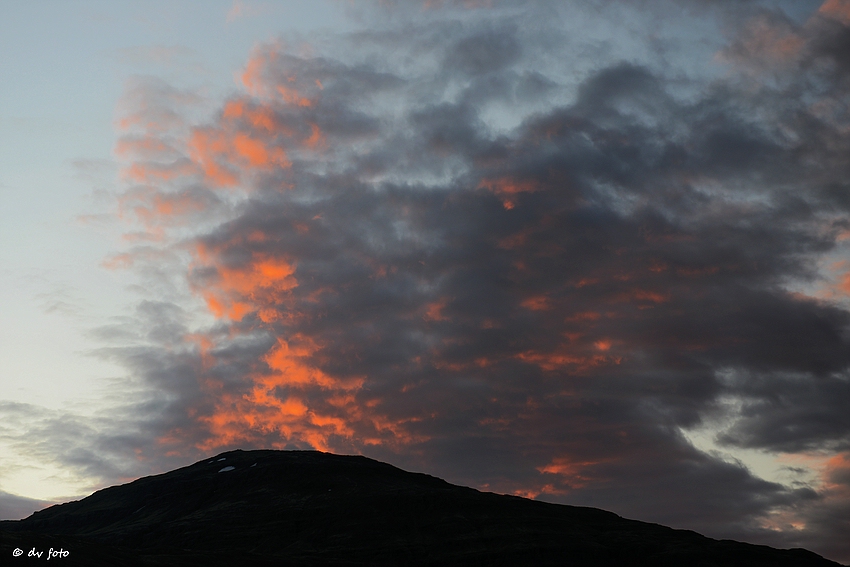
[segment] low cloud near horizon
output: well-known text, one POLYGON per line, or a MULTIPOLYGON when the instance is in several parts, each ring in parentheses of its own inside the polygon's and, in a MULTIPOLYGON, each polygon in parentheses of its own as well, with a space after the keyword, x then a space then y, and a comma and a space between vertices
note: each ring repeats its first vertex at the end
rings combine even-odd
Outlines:
POLYGON ((42 509, 51 504, 51 503, 19 496, 0 491, 0 520, 17 520, 28 516, 38 510, 42 509))
MULTIPOLYGON (((497 2, 384 3, 352 15, 362 28, 347 35, 323 35, 305 45, 285 39, 258 45, 239 74, 240 90, 200 122, 193 116, 199 95, 147 76, 131 82, 121 103, 116 148, 124 186, 116 211, 127 225, 126 247, 105 261, 106 267, 137 273, 141 297, 135 312, 96 332, 105 345, 97 355, 124 365, 129 377, 116 395, 116 415, 37 421, 42 453, 106 482, 156 472, 234 448, 314 449, 364 455, 482 489, 608 509, 627 517, 780 547, 805 547, 839 561, 850 562, 850 267, 847 256, 850 233, 850 2, 829 0, 797 20, 772 2, 598 2, 559 5, 497 2), (734 458, 736 451, 757 451, 786 463, 783 479, 764 477, 734 458), (694 446, 695 431, 710 435, 715 451, 694 446)), ((27 504, 0 494, 0 510, 27 504)), ((0 407, 2 414, 36 415, 11 405, 0 407)))

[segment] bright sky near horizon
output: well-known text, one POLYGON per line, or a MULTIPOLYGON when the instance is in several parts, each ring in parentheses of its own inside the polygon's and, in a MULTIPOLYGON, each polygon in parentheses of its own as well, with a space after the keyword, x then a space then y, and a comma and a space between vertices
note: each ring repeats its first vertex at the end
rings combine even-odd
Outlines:
POLYGON ((365 455, 479 488, 608 509, 626 516, 725 537, 785 547, 801 546, 849 563, 850 497, 850 217, 850 1, 668 0, 538 3, 503 0, 351 2, 335 1, 0 1, 0 518, 24 517, 37 507, 235 448, 308 448, 365 455))

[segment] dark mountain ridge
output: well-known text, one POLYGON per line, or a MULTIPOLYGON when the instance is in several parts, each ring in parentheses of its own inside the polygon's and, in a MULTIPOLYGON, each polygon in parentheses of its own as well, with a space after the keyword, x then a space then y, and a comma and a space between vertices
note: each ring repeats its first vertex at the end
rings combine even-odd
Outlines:
POLYGON ((343 456, 311 451, 230 451, 171 472, 104 489, 82 500, 53 506, 19 521, 0 522, 0 565, 18 549, 23 553, 9 564, 22 564, 46 559, 26 557, 31 549, 48 553, 48 548, 68 550, 60 565, 163 566, 192 565, 377 565, 463 565, 680 566, 839 566, 805 549, 782 550, 725 540, 714 540, 692 532, 626 519, 598 509, 551 504, 452 485, 435 477, 402 471, 396 467, 360 456, 343 456))

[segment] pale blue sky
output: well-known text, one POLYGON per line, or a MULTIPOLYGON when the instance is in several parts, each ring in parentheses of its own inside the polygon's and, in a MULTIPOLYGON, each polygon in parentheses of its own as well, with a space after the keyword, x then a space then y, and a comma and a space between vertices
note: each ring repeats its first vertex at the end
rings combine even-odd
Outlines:
MULTIPOLYGON (((123 273, 104 269, 101 262, 120 247, 121 228, 114 225, 118 169, 112 158, 116 135, 114 124, 126 83, 135 75, 159 76, 173 85, 199 92, 212 104, 238 89, 234 79, 256 45, 286 34, 292 38, 348 25, 340 3, 317 1, 236 2, 229 0, 165 2, 38 0, 34 1, 0 1, 0 243, 0 399, 86 413, 95 412, 105 379, 121 376, 125 371, 88 354, 101 345, 89 336, 91 330, 125 314, 137 297, 128 288, 134 281, 123 273)), ((35 498, 54 498, 73 493, 76 487, 33 468, 21 474, 0 474, 0 489, 35 498)), ((25 450, 3 447, 0 468, 25 450)))

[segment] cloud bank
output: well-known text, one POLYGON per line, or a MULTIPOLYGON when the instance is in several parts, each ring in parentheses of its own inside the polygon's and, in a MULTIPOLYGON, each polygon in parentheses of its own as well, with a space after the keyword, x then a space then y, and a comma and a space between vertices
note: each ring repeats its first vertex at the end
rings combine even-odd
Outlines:
POLYGON ((28 516, 37 510, 42 509, 50 503, 18 496, 4 492, 0 492, 0 520, 16 520, 28 516))
POLYGON ((134 378, 123 436, 94 434, 87 444, 153 468, 236 447, 307 448, 368 455, 480 488, 608 509, 625 516, 783 547, 804 546, 838 560, 850 561, 850 380, 848 228, 850 156, 850 3, 829 0, 800 22, 769 3, 657 2, 634 5, 606 2, 556 6, 518 3, 397 3, 361 9, 359 32, 315 39, 309 49, 282 40, 257 46, 239 76, 240 90, 202 122, 188 118, 193 96, 152 78, 140 78, 127 89, 116 150, 126 188, 118 203, 130 243, 106 265, 137 271, 147 295, 135 314, 100 332, 113 343, 99 354, 125 364, 134 378), (738 461, 695 448, 686 433, 708 426, 724 451, 755 450, 788 458, 788 482, 762 478, 738 461))

